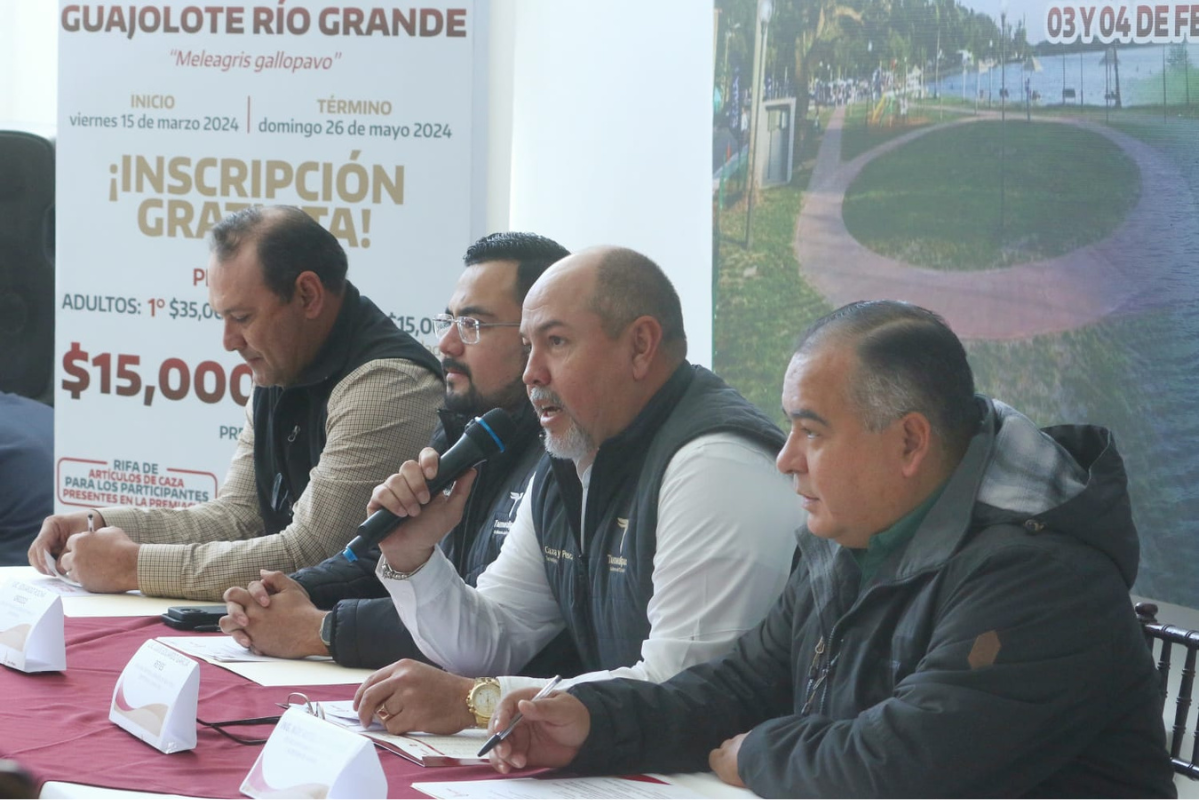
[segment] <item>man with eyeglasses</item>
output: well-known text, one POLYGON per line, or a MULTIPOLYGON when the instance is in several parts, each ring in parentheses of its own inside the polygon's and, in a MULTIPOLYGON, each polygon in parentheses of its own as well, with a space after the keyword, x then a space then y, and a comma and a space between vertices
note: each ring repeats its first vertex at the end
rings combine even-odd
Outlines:
POLYGON ((218 498, 191 507, 172 509, 109 508, 48 517, 28 553, 31 565, 47 573, 49 557, 91 592, 118 592, 137 589, 148 595, 217 600, 230 585, 248 583, 264 568, 290 571, 317 563, 341 550, 361 520, 372 486, 398 462, 415 454, 430 436, 442 387, 440 364, 426 348, 404 332, 346 279, 348 257, 335 237, 297 207, 251 207, 231 215, 212 228, 209 273, 210 304, 222 315, 224 347, 239 354, 251 368, 255 386, 230 469, 218 498))
POLYGON ((371 503, 411 519, 384 541, 377 571, 422 653, 447 671, 405 659, 375 673, 356 692, 356 708, 364 725, 378 717, 392 733, 408 730, 448 733, 486 723, 501 694, 520 686, 546 685, 522 667, 546 643, 565 630, 575 645, 585 672, 562 684, 621 676, 656 682, 727 650, 739 634, 759 622, 783 589, 795 551, 792 535, 799 508, 788 481, 774 470, 774 457, 784 439, 779 428, 710 371, 690 364, 679 297, 655 262, 632 250, 604 246, 575 254, 548 269, 524 298, 520 334, 529 351, 523 380, 544 434, 546 450, 500 554, 472 586, 461 580, 436 543, 470 504, 471 477, 460 479, 449 497, 430 498, 425 481, 437 471, 437 454, 428 449, 376 489, 371 503))
MULTIPOLYGON (((444 404, 430 446, 440 454, 460 438, 466 423, 494 408, 507 409, 517 425, 504 450, 481 465, 465 516, 440 542, 440 547, 461 578, 471 585, 501 550, 534 467, 543 454, 536 415, 525 394, 521 378, 526 358, 518 330, 521 304, 528 289, 547 267, 570 253, 555 241, 532 233, 494 233, 474 243, 463 256, 465 267, 444 313, 434 318, 446 381, 444 404)), ((375 574, 378 549, 352 563, 339 555, 287 577, 283 572, 266 572, 246 588, 234 587, 225 592, 228 614, 221 621, 222 629, 258 653, 288 658, 330 654, 342 666, 378 668, 403 658, 425 660, 399 619, 393 604, 375 574)), ((535 676, 575 670, 572 645, 561 636, 524 668, 535 676)))

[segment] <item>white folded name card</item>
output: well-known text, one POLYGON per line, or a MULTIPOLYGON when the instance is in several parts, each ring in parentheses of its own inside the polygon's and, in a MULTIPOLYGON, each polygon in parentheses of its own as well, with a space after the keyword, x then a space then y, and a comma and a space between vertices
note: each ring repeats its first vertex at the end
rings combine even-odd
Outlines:
POLYGON ((115 724, 164 753, 172 753, 195 749, 197 741, 196 721, 199 681, 199 663, 155 641, 151 640, 144 643, 125 667, 115 686, 109 718, 115 724))
POLYGON ((282 797, 293 798, 354 798, 387 796, 387 780, 371 740, 314 716, 301 708, 292 708, 285 712, 240 788, 243 794, 256 798, 282 797))
POLYGON ((61 598, 55 592, 15 579, 0 587, 0 663, 24 672, 63 671, 66 667, 65 648, 64 616, 61 598))

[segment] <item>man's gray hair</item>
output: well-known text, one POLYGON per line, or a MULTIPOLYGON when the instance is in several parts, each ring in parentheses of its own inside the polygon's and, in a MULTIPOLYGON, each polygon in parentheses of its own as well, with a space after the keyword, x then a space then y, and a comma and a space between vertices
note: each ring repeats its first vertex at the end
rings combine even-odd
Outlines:
POLYGON ((864 426, 873 431, 881 430, 912 411, 923 415, 949 453, 960 455, 978 429, 981 414, 974 395, 973 375, 961 342, 939 315, 920 307, 896 300, 852 302, 815 322, 799 339, 795 353, 803 356, 829 344, 843 344, 854 347, 859 363, 847 391, 864 426))

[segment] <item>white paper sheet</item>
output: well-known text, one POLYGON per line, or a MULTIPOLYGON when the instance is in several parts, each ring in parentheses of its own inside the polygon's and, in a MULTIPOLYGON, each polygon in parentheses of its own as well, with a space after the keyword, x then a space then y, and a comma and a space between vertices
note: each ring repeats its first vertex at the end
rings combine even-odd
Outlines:
POLYGON ((70 617, 132 617, 159 616, 171 606, 180 605, 194 605, 195 601, 178 598, 160 598, 143 596, 138 591, 121 594, 99 594, 67 595, 63 597, 65 614, 70 617))
POLYGON ((177 598, 157 598, 142 596, 139 591, 120 594, 96 594, 42 574, 30 566, 0 567, 0 584, 15 579, 27 582, 62 596, 64 613, 67 617, 122 617, 155 616, 165 612, 169 606, 192 603, 193 602, 177 598))
POLYGON ((715 800, 747 800, 760 797, 748 789, 733 786, 723 782, 711 771, 695 773, 682 773, 665 775, 661 774, 651 774, 650 776, 687 789, 693 797, 715 800))
POLYGON ((553 800, 557 798, 587 800, 594 798, 624 798, 662 800, 695 798, 694 792, 682 786, 612 777, 591 778, 539 779, 528 778, 445 782, 413 782, 412 787, 432 797, 453 800, 553 800))
MULTIPOLYGON (((281 658, 256 654, 238 644, 231 636, 161 636, 156 639, 166 645, 186 654, 200 658, 213 663, 236 662, 276 662, 288 660, 281 658)), ((315 661, 331 661, 328 656, 309 659, 315 661)))
POLYGON ((269 687, 284 686, 361 684, 375 670, 346 668, 329 659, 286 659, 264 656, 254 656, 236 644, 231 637, 207 636, 167 636, 157 638, 162 643, 242 676, 260 685, 269 687), (219 660, 216 655, 237 657, 237 651, 242 652, 241 660, 219 660))
POLYGON ((271 687, 317 685, 337 685, 350 684, 355 688, 376 671, 369 669, 355 669, 343 667, 332 661, 316 662, 301 660, 282 660, 282 661, 254 663, 210 662, 263 686, 271 687))
POLYGON ((487 740, 488 732, 481 728, 469 728, 452 735, 440 735, 421 732, 412 732, 401 735, 390 734, 376 718, 368 728, 363 728, 354 709, 352 700, 339 701, 326 701, 315 704, 324 712, 326 719, 351 731, 370 737, 386 749, 423 766, 473 765, 487 763, 486 757, 480 758, 478 752, 487 740))
POLYGON ((125 800, 131 798, 155 798, 161 800, 200 800, 199 796, 142 792, 125 789, 117 789, 63 781, 47 781, 42 786, 39 796, 42 800, 125 800))
POLYGON ((47 551, 43 551, 43 562, 49 571, 55 579, 78 589, 83 589, 81 584, 59 570, 58 566, 54 557, 47 551))

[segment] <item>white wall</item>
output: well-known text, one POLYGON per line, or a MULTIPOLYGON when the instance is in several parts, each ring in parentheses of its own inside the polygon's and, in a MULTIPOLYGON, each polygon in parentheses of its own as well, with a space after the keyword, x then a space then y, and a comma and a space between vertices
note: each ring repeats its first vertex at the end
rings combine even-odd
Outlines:
POLYGON ((52 136, 55 130, 57 110, 57 3, 52 0, 3 0, 0 4, 0 129, 29 131, 45 136, 52 136))
POLYGON ((481 234, 509 229, 513 119, 513 80, 514 64, 513 39, 515 30, 517 0, 489 0, 488 27, 489 34, 487 68, 488 117, 487 122, 487 174, 486 229, 481 234))
MULTIPOLYGON (((501 8, 512 11, 511 158, 508 224, 513 229, 528 229, 555 238, 572 250, 601 243, 628 246, 653 258, 669 274, 683 302, 691 361, 711 365, 711 140, 712 4, 693 0, 604 0, 520 0, 516 2, 492 2, 495 43, 505 25, 501 8)), ((492 96, 493 107, 503 104, 503 98, 492 96)), ((494 125, 490 136, 504 136, 494 125)))

